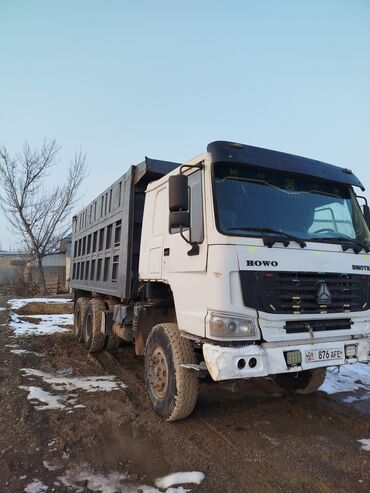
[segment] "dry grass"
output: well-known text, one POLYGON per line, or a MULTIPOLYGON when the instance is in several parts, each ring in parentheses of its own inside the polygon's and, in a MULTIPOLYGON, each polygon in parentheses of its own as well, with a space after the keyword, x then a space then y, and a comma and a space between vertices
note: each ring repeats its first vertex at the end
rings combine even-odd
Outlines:
POLYGON ((61 314, 68 314, 73 313, 73 303, 51 303, 35 302, 31 302, 15 311, 20 315, 38 315, 61 314))

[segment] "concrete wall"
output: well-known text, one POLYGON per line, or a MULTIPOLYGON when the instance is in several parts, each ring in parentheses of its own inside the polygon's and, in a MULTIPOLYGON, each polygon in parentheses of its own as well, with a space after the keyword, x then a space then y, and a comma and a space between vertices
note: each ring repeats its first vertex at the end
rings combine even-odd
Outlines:
MULTIPOLYGON (((46 256, 43 260, 43 264, 45 277, 47 288, 49 293, 52 294, 62 293, 66 291, 66 257, 65 253, 56 253, 46 256)), ((39 272, 37 266, 35 262, 33 262, 31 270, 31 277, 33 282, 39 285, 39 272)))
POLYGON ((15 282, 22 278, 23 274, 23 265, 11 265, 16 260, 20 260, 23 258, 19 254, 15 253, 1 252, 0 255, 0 284, 6 284, 15 282))
MULTIPOLYGON (((38 285, 39 283, 39 274, 37 266, 34 261, 30 268, 26 269, 27 257, 14 253, 0 252, 0 285, 6 286, 22 280, 30 281, 38 285)), ((67 291, 66 286, 66 257, 65 253, 57 253, 46 256, 43 260, 44 271, 48 290, 50 294, 63 293, 67 291)))

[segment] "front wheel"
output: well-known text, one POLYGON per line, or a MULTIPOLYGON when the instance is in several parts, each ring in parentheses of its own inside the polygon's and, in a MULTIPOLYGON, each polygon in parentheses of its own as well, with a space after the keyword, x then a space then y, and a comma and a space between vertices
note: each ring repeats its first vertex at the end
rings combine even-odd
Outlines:
POLYGON ((275 382, 283 389, 293 393, 302 394, 306 395, 315 393, 321 386, 324 382, 326 375, 326 368, 318 368, 316 369, 304 370, 293 374, 287 373, 275 375, 275 382))
POLYGON ((198 394, 198 378, 195 372, 181 366, 185 364, 196 364, 196 357, 190 341, 182 337, 176 324, 170 323, 163 323, 155 326, 150 333, 147 340, 145 354, 145 378, 147 391, 152 405, 157 414, 168 421, 174 421, 182 419, 190 415, 195 407, 198 394))

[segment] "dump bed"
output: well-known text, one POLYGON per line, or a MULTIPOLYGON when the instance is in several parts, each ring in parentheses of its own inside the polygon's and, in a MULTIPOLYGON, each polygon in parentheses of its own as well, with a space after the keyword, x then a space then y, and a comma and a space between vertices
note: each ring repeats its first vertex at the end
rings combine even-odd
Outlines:
POLYGON ((71 281, 71 288, 115 296, 123 300, 135 297, 139 286, 138 277, 138 269, 142 221, 146 188, 149 182, 156 180, 180 166, 180 164, 166 161, 154 160, 146 157, 144 161, 135 166, 131 166, 127 172, 73 218, 72 234, 73 254, 71 281))

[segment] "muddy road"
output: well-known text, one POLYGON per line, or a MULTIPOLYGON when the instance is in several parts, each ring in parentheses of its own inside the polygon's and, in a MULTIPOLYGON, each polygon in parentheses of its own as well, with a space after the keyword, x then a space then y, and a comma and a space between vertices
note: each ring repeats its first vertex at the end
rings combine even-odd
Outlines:
MULTIPOLYGON (((201 383, 199 400, 193 415, 184 421, 166 424, 152 412, 144 389, 142 360, 127 346, 113 354, 104 352, 96 356, 89 356, 68 330, 39 336, 21 335, 15 337, 9 326, 9 311, 0 310, 0 492, 54 492, 86 491, 123 492, 165 492, 166 485, 155 480, 171 473, 196 471, 205 474, 200 484, 182 483, 166 490, 170 493, 197 492, 366 492, 370 490, 370 452, 358 441, 370 438, 370 397, 362 390, 352 403, 345 402, 343 394, 327 394, 321 391, 313 396, 293 396, 282 394, 274 384, 265 380, 243 382, 231 390, 220 384, 201 383)), ((0 306, 6 307, 5 299, 0 299, 0 306)))

